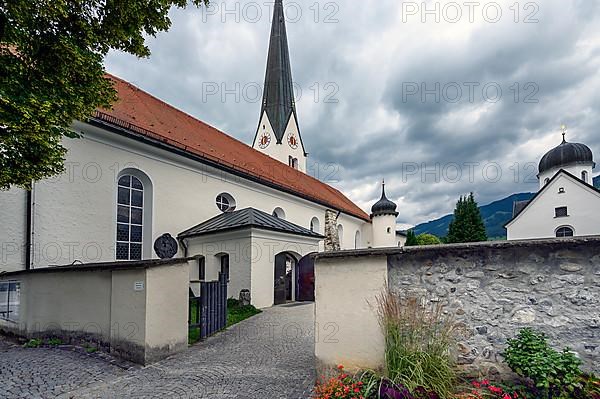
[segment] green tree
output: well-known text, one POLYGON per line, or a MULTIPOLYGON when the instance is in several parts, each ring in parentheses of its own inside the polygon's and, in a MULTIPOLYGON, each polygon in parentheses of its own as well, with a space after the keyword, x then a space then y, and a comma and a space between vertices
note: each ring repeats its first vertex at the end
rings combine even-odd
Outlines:
MULTIPOLYGON (((111 82, 105 75, 103 60, 109 50, 120 50, 141 58, 151 55, 144 38, 168 30, 171 24, 168 13, 172 6, 184 8, 188 0, 137 0, 115 1, 80 0, 12 0, 0 2, 0 189, 8 189, 12 184, 28 189, 33 181, 53 176, 63 172, 66 150, 62 144, 63 137, 75 138, 79 135, 69 128, 74 120, 85 120, 99 107, 109 107, 117 98, 111 82)), ((208 4, 208 0, 191 0, 194 5, 208 4)))
POLYGON ((461 196, 456 206, 454 213, 454 217, 449 226, 447 241, 449 243, 457 243, 478 242, 487 240, 487 236, 485 228, 477 202, 475 200, 472 192, 470 195, 465 197, 461 196))
POLYGON ((418 244, 416 236, 413 229, 407 231, 407 238, 405 244, 405 246, 417 246, 418 244))
POLYGON ((432 234, 424 233, 417 235, 416 237, 417 245, 421 246, 426 245, 437 245, 441 244, 441 240, 436 236, 432 234))

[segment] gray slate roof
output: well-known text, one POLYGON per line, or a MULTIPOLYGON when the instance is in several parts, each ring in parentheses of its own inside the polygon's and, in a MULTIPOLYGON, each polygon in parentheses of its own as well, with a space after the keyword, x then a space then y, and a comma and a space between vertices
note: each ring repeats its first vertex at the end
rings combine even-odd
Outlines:
POLYGON ((563 138, 563 143, 547 152, 542 158, 538 167, 540 173, 555 168, 578 164, 584 164, 593 163, 593 154, 590 148, 584 144, 567 142, 563 138))
POLYGON ((522 201, 514 201, 513 206, 513 211, 512 215, 513 219, 515 217, 529 204, 530 200, 524 200, 522 201))
POLYGON ((261 115, 265 110, 273 129, 278 143, 282 143, 286 127, 291 115, 296 113, 294 98, 292 76, 285 21, 284 11, 282 0, 275 0, 272 25, 268 55, 261 115))
POLYGON ((254 228, 316 238, 324 238, 323 236, 308 229, 302 227, 259 210, 252 208, 223 213, 179 234, 179 238, 185 238, 252 227, 254 228))

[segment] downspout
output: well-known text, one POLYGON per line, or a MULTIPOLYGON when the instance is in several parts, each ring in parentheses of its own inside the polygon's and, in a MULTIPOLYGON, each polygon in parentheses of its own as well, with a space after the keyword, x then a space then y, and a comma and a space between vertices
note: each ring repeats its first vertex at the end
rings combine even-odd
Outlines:
POLYGON ((33 239, 33 224, 34 214, 33 216, 34 208, 34 197, 33 193, 34 187, 34 183, 32 183, 31 189, 27 190, 26 197, 26 227, 25 225, 26 233, 25 258, 25 270, 29 270, 32 269, 32 261, 33 239))
POLYGON ((185 238, 178 238, 178 240, 180 244, 184 250, 184 258, 187 258, 188 256, 188 247, 186 243, 185 238))

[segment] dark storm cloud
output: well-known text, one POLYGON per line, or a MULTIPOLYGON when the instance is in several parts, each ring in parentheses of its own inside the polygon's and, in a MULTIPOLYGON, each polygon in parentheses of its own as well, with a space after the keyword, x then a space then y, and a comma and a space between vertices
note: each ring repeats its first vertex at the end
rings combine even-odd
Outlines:
MULTIPOLYGON (((497 23, 486 22, 477 12, 472 23, 464 18, 457 23, 441 22, 401 14, 407 3, 389 0, 357 2, 342 0, 334 2, 288 3, 288 33, 302 135, 314 167, 311 173, 340 188, 367 211, 380 194, 379 182, 386 177, 388 195, 399 204, 399 223, 415 224, 450 212, 458 196, 473 190, 482 204, 515 192, 536 190, 534 165, 545 152, 560 141, 559 127, 562 122, 569 124, 569 138, 587 143, 596 154, 600 154, 600 89, 600 23, 598 2, 583 0, 537 2, 536 23, 523 24, 529 2, 520 3, 519 23, 510 8, 515 1, 494 2, 503 10, 503 18, 497 23), (436 83, 450 89, 437 102, 435 96, 407 95, 407 86, 434 88, 436 83), (497 102, 485 100, 481 87, 499 85, 503 94, 497 102), (452 83, 464 89, 459 101, 453 101, 452 83), (472 100, 466 84, 478 83, 472 100), (461 178, 455 179, 451 165, 459 165, 461 178), (333 163, 336 173, 326 168, 333 163), (500 179, 494 172, 500 167, 500 179), (516 82, 519 96, 515 100, 516 82)), ((210 13, 191 9, 173 12, 173 28, 150 41, 153 54, 149 60, 140 60, 120 54, 109 55, 106 68, 170 103, 250 144, 259 117, 260 99, 249 88, 262 85, 270 24, 269 8, 261 2, 216 2, 210 13), (219 86, 219 93, 207 96, 207 87, 219 86), (252 7, 259 7, 262 15, 257 19, 252 7)), ((429 0, 427 6, 433 8, 437 2, 429 0)), ((449 2, 440 1, 440 8, 449 2)))

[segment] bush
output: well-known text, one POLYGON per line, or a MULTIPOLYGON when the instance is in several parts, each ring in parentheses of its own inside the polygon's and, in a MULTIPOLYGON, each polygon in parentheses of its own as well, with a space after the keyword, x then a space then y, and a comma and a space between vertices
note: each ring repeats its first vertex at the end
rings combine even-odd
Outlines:
POLYGON ((428 245, 439 245, 442 243, 440 239, 436 236, 432 234, 423 233, 416 236, 416 239, 417 245, 421 246, 428 245))
POLYGON ((23 347, 28 348, 37 348, 41 346, 42 344, 42 340, 40 339, 31 339, 23 345, 23 347))
POLYGON ((450 350, 456 343, 457 328, 450 316, 444 315, 442 306, 438 304, 424 306, 424 298, 413 298, 403 299, 399 296, 386 290, 378 299, 378 309, 380 321, 385 334, 385 353, 386 375, 394 384, 405 387, 413 394, 418 390, 437 393, 442 399, 451 397, 456 379, 455 363, 451 355, 450 350))
POLYGON ((56 346, 63 345, 63 341, 61 339, 57 338, 52 338, 47 340, 47 345, 52 346, 56 346))
POLYGON ((520 331, 516 339, 508 339, 508 348, 505 353, 506 362, 513 371, 519 375, 532 381, 542 397, 551 398, 564 398, 575 397, 575 393, 583 388, 581 379, 582 373, 579 367, 581 362, 574 354, 567 349, 559 352, 549 347, 545 334, 526 327, 520 331))

